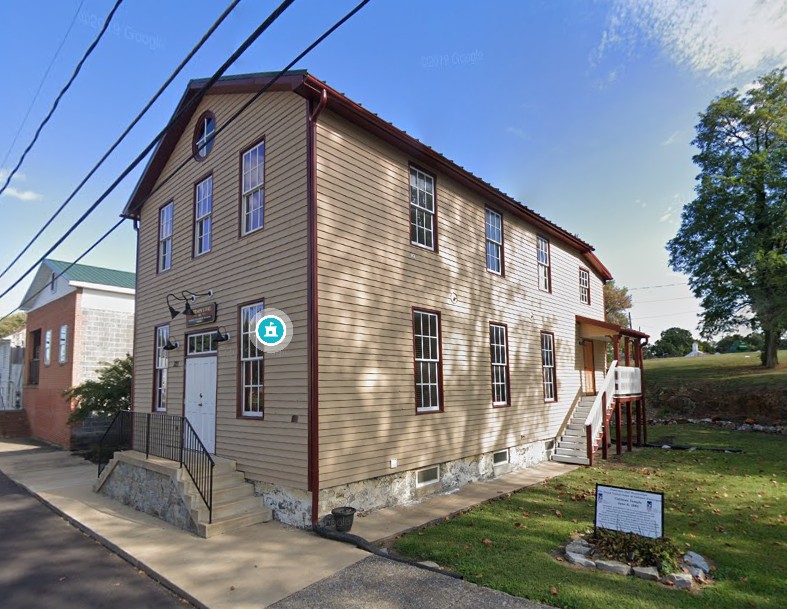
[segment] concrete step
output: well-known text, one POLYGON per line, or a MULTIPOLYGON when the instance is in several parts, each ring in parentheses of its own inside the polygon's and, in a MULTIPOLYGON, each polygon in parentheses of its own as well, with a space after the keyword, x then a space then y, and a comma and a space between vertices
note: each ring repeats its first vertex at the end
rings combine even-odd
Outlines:
POLYGON ((213 499, 214 505, 219 504, 230 503, 247 497, 254 496, 254 490, 252 486, 246 482, 241 484, 213 490, 213 499))
POLYGON ((272 513, 270 509, 266 508, 260 508, 260 509, 238 515, 234 517, 218 521, 215 519, 210 525, 207 521, 198 523, 198 532, 200 536, 206 538, 248 526, 265 522, 272 520, 272 513))
POLYGON ((246 484, 244 474, 237 471, 231 472, 220 472, 218 473, 214 472, 213 486, 214 492, 217 490, 233 487, 242 484, 246 484))
POLYGON ((584 435, 585 429, 584 421, 581 422, 583 423, 569 423, 566 428, 566 431, 578 431, 583 433, 584 435))
POLYGON ((572 437, 583 438, 585 437, 585 433, 584 426, 582 426, 582 429, 566 429, 561 439, 572 437))
POLYGON ((562 455, 558 455, 556 454, 552 456, 552 461, 560 462, 564 463, 582 465, 589 465, 589 460, 585 457, 577 457, 562 455))
POLYGON ((587 445, 586 441, 578 441, 578 438, 577 441, 563 440, 559 441, 556 448, 560 448, 578 450, 586 450, 587 445))
POLYGON ((213 509, 213 521, 216 522, 233 518, 240 515, 258 510, 263 508, 262 497, 249 496, 242 499, 218 504, 214 502, 213 509))
POLYGON ((586 449, 572 448, 559 447, 555 449, 554 455, 572 456, 581 457, 586 457, 586 449))

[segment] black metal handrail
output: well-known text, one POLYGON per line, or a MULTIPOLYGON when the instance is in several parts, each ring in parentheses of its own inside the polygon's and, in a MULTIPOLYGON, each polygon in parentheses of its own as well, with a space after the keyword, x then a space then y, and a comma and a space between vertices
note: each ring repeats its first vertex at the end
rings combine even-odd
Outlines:
POLYGON ((212 520, 213 479, 215 460, 207 450, 190 423, 185 417, 160 413, 146 413, 127 411, 121 411, 116 414, 100 442, 98 449, 98 476, 102 473, 115 451, 132 449, 145 453, 146 458, 153 456, 177 462, 181 467, 185 467, 197 490, 208 509, 210 523, 212 520))

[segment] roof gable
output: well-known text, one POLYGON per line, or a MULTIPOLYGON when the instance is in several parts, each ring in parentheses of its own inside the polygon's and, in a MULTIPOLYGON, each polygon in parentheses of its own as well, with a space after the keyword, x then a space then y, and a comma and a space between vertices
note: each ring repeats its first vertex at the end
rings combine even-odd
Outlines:
MULTIPOLYGON (((317 103, 325 91, 328 100, 326 108, 405 152, 412 160, 439 172, 467 187, 489 201, 497 203, 506 210, 519 216, 538 229, 579 251, 591 268, 604 280, 612 280, 611 274, 593 253, 593 247, 452 161, 433 149, 371 112, 305 71, 291 71, 282 76, 270 90, 289 90, 317 103)), ((208 78, 190 82, 174 113, 176 120, 157 146, 122 213, 124 217, 138 219, 142 207, 151 193, 169 158, 195 111, 197 104, 191 103, 208 78)), ((269 72, 222 77, 212 86, 208 94, 237 93, 256 93, 278 74, 269 72)))
POLYGON ((30 286, 24 296, 19 308, 28 311, 51 301, 73 291, 75 284, 89 284, 98 290, 103 286, 113 291, 118 289, 125 290, 135 290, 135 273, 81 264, 75 264, 68 268, 71 263, 49 259, 44 259, 38 269, 30 286), (57 282, 55 291, 52 295, 47 290, 53 275, 61 275, 57 282), (42 299, 43 294, 47 297, 42 299))

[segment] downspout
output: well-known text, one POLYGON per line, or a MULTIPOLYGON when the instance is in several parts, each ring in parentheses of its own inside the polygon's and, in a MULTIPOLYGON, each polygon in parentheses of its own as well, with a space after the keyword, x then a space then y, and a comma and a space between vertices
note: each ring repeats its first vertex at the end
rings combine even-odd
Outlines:
POLYGON ((319 486, 319 442, 318 423, 319 407, 318 374, 319 355, 318 342, 318 287, 317 264, 317 190, 316 167, 316 125, 320 114, 327 104, 328 96, 324 88, 318 103, 314 108, 314 101, 310 100, 307 106, 307 211, 307 291, 308 327, 307 331, 308 375, 308 488, 312 496, 311 513, 312 528, 316 527, 318 522, 319 486))

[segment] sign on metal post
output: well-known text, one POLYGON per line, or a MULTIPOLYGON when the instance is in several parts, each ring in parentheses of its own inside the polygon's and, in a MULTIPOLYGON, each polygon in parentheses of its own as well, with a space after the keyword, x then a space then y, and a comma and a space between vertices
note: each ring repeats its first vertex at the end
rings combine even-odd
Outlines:
POLYGON ((659 538, 663 536, 663 524, 664 520, 663 503, 663 493, 658 493, 596 484, 596 498, 595 527, 634 533, 638 535, 653 538, 659 538))

